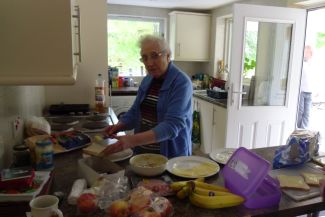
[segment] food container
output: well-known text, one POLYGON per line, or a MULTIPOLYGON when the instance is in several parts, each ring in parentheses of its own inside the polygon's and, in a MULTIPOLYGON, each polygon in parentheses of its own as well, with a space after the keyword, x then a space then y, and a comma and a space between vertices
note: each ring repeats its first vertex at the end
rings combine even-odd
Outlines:
POLYGON ((105 158, 95 157, 86 157, 78 160, 78 171, 79 177, 85 178, 89 186, 92 186, 93 184, 101 174, 106 173, 115 173, 121 170, 122 170, 122 168, 108 159, 104 157, 105 158))
POLYGON ((243 147, 241 147, 236 150, 227 163, 221 172, 224 178, 225 186, 232 192, 240 195, 244 197, 245 201, 244 205, 248 208, 263 208, 275 206, 279 204, 281 197, 281 193, 278 181, 269 176, 268 173, 271 166, 269 162, 252 152, 243 147))
POLYGON ((140 154, 134 156, 129 160, 131 168, 136 174, 144 176, 156 176, 161 174, 165 171, 167 162, 168 160, 165 156, 158 154, 140 154))

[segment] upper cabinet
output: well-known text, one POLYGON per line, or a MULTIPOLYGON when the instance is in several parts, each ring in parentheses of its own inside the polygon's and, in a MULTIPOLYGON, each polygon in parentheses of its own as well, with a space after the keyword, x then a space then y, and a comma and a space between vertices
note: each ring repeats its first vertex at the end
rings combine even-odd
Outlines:
POLYGON ((210 39, 211 17, 209 14, 174 11, 169 13, 170 17, 170 35, 169 37, 172 54, 172 59, 176 61, 209 61, 210 47, 210 39))
POLYGON ((0 84, 11 85, 52 85, 71 84, 75 83, 78 63, 81 59, 80 36, 80 11, 74 0, 0 0, 0 13, 2 18, 0 20, 0 84))

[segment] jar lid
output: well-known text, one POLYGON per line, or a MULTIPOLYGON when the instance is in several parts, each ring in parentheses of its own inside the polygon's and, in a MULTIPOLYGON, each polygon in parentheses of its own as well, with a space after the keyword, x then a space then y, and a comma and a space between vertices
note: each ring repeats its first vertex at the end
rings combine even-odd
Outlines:
POLYGON ((44 139, 46 140, 40 140, 36 141, 36 145, 39 146, 43 147, 51 144, 52 142, 48 139, 44 139))
POLYGON ((24 151, 28 149, 28 146, 25 144, 18 144, 14 146, 13 145, 13 150, 16 151, 24 151))

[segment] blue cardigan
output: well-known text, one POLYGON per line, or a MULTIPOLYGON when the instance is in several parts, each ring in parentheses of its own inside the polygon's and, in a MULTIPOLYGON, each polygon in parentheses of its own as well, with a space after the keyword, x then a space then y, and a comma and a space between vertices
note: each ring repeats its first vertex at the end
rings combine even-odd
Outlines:
MULTIPOLYGON (((168 158, 172 158, 178 156, 188 156, 192 154, 191 130, 192 130, 192 84, 189 76, 176 67, 172 62, 170 62, 167 71, 164 82, 160 90, 157 105, 157 110, 158 122, 157 126, 152 129, 155 133, 157 142, 160 142, 160 153, 168 158)), ((128 130, 134 129, 135 133, 139 132, 141 119, 140 105, 146 96, 147 91, 150 86, 153 76, 147 75, 142 81, 138 91, 137 96, 130 110, 121 117, 120 121, 126 125, 128 130)))

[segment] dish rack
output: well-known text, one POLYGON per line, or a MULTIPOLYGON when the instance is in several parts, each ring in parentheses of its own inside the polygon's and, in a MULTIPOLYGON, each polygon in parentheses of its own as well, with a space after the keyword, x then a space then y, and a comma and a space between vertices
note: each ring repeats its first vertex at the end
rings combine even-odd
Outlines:
POLYGON ((207 89, 207 95, 212 98, 217 99, 227 99, 227 97, 228 93, 226 92, 213 90, 207 89))

